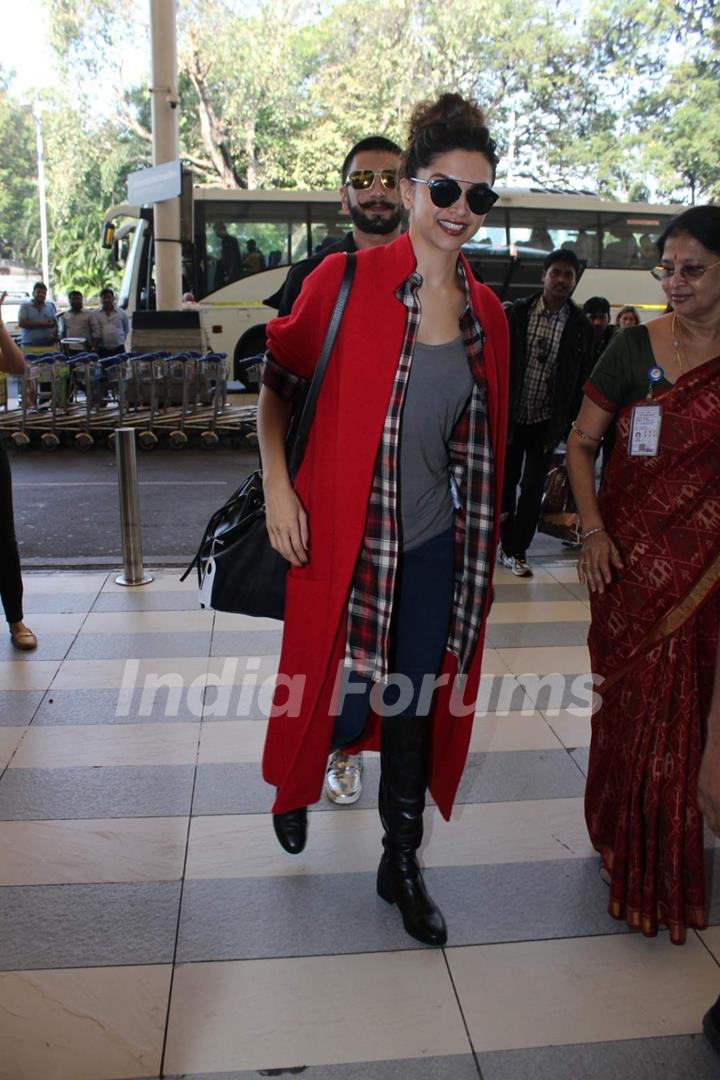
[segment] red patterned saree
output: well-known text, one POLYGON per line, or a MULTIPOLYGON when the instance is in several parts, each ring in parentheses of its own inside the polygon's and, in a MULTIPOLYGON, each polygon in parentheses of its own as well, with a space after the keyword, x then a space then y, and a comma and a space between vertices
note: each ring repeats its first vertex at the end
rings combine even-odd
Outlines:
POLYGON ((665 924, 674 943, 683 943, 687 927, 703 928, 706 916, 703 821, 696 804, 696 789, 713 681, 720 611, 720 356, 683 375, 672 388, 657 397, 663 408, 659 453, 656 457, 629 457, 627 450, 632 405, 618 412, 616 441, 599 498, 604 523, 620 550, 625 566, 604 594, 592 597, 592 622, 588 640, 593 672, 602 680, 596 688, 603 702, 594 716, 585 807, 589 833, 610 877, 609 914, 650 936, 665 924))

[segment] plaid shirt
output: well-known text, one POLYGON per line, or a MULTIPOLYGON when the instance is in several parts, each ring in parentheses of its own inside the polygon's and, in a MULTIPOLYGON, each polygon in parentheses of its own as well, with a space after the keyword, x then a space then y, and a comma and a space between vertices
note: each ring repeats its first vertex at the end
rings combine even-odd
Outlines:
POLYGON ((526 344, 527 362, 516 420, 522 424, 532 424, 550 419, 552 412, 552 390, 560 342, 569 316, 569 306, 565 303, 556 313, 547 308, 541 293, 529 313, 526 344))
MULTIPOLYGON (((390 628, 400 545, 398 486, 400 447, 400 424, 421 312, 417 292, 423 279, 414 271, 397 291, 397 296, 407 309, 406 328, 375 465, 368 505, 365 532, 349 595, 345 664, 353 671, 373 681, 381 681, 389 675, 390 628)), ((494 514, 494 467, 486 410, 486 384, 483 351, 484 334, 472 310, 467 280, 459 263, 469 304, 459 322, 475 385, 466 408, 456 425, 448 445, 451 469, 463 507, 455 517, 455 577, 454 600, 447 647, 458 659, 458 674, 468 673, 484 611, 491 561, 494 514)), ((296 399, 307 382, 280 366, 268 352, 263 372, 263 383, 286 399, 296 399)))
MULTIPOLYGON (((414 271, 396 293, 407 310, 406 330, 379 447, 370 494, 365 531, 349 597, 346 649, 346 664, 354 673, 379 682, 389 675, 389 638, 400 541, 398 487, 401 418, 421 313, 417 292, 423 279, 414 271)), ((468 406, 454 428, 449 445, 450 464, 463 507, 455 519, 455 591, 447 648, 457 656, 459 673, 464 674, 469 669, 482 617, 489 573, 494 511, 492 454, 486 412, 486 387, 483 351, 484 334, 471 309, 468 284, 460 266, 469 303, 459 323, 475 384, 468 406)))

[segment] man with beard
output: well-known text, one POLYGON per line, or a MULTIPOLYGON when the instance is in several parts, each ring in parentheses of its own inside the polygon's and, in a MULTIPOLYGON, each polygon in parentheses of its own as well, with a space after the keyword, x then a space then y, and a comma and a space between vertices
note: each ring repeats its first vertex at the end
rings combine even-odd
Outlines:
MULTIPOLYGON (((294 265, 290 270, 282 289, 264 303, 277 308, 281 316, 289 314, 305 280, 326 256, 334 252, 351 252, 391 242, 400 235, 403 214, 398 177, 401 155, 401 147, 385 137, 373 136, 361 140, 349 151, 342 165, 340 195, 342 212, 351 218, 354 226, 341 240, 325 247, 313 256, 294 265)), ((346 805, 357 802, 362 792, 363 762, 361 754, 349 755, 337 749, 330 755, 326 772, 325 793, 332 802, 346 805)))
POLYGON ((280 315, 288 315, 299 293, 304 280, 326 256, 334 252, 352 252, 373 246, 385 244, 397 238, 401 231, 402 215, 398 178, 401 150, 393 141, 380 136, 373 136, 361 140, 350 150, 343 163, 341 171, 341 185, 339 190, 342 212, 351 218, 354 227, 339 241, 325 247, 315 255, 294 265, 289 272, 282 290, 265 303, 277 307, 280 315))
POLYGON ((565 438, 580 406, 583 385, 592 367, 594 340, 593 327, 570 298, 578 279, 581 264, 573 251, 562 249, 549 253, 543 263, 542 291, 515 302, 507 313, 510 330, 510 405, 509 434, 502 508, 506 516, 501 527, 500 562, 518 576, 532 575, 525 555, 537 528, 545 482, 556 445, 565 438))

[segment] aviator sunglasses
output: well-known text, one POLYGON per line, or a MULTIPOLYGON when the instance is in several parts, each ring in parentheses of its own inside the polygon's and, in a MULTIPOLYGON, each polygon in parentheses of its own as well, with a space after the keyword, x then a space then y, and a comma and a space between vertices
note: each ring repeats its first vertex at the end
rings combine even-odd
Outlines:
POLYGON ((355 190, 367 190, 371 188, 376 177, 379 177, 382 187, 387 190, 392 190, 396 189, 398 181, 398 170, 394 168, 386 168, 381 170, 371 169, 365 169, 355 170, 349 174, 345 184, 346 186, 350 185, 355 190))
POLYGON ((447 208, 456 202, 462 194, 461 183, 470 185, 466 192, 466 201, 471 212, 476 215, 485 215, 499 199, 499 195, 495 192, 485 183, 473 183, 469 181, 459 181, 446 177, 435 178, 428 180, 416 177, 410 177, 413 182, 424 184, 428 186, 431 200, 436 207, 447 208))

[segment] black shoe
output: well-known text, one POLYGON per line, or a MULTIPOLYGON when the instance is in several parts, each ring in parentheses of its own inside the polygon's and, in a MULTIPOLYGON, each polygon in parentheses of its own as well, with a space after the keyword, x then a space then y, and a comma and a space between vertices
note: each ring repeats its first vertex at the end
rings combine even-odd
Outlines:
POLYGON ((703 1031, 705 1036, 716 1051, 720 1054, 720 996, 713 1006, 708 1010, 703 1019, 703 1031))
POLYGON ((273 815, 273 824, 276 835, 283 849, 291 854, 299 854, 305 848, 307 836, 307 807, 302 807, 287 812, 273 815))
POLYGON ((447 942, 447 927, 441 912, 426 891, 420 868, 414 856, 394 858, 386 851, 382 857, 377 876, 377 894, 389 903, 398 905, 406 932, 415 939, 429 945, 442 946, 447 942))

